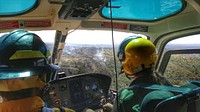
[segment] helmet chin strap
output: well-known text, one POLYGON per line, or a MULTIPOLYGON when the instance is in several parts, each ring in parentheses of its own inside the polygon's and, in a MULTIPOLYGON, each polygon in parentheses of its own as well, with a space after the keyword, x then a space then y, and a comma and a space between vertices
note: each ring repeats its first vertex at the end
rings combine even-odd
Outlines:
POLYGON ((125 75, 129 80, 133 79, 134 76, 131 76, 125 75))
POLYGON ((123 66, 121 66, 121 69, 119 73, 117 74, 120 75, 124 73, 123 66))
POLYGON ((125 73, 125 76, 130 80, 134 77, 129 76, 124 72, 123 67, 122 65, 120 72, 119 71, 118 76, 124 73, 125 73))

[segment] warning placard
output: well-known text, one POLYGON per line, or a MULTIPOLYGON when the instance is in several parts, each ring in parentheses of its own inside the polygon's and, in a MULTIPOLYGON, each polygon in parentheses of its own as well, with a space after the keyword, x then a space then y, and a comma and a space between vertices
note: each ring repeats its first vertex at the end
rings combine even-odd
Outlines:
POLYGON ((46 20, 42 21, 24 21, 23 26, 26 27, 50 27, 51 25, 51 21, 49 20, 46 20))
POLYGON ((0 23, 0 29, 6 29, 19 28, 19 24, 18 21, 3 21, 1 22, 0 23))
MULTIPOLYGON (((128 27, 128 25, 127 24, 113 23, 113 27, 115 29, 127 29, 128 27)), ((109 22, 104 22, 102 25, 102 27, 107 28, 111 28, 112 26, 112 24, 109 22)))
POLYGON ((14 29, 19 28, 34 27, 50 27, 51 25, 51 21, 49 20, 37 20, 39 21, 34 20, 26 21, 20 20, 18 21, 1 21, 0 24, 0 29, 14 29))

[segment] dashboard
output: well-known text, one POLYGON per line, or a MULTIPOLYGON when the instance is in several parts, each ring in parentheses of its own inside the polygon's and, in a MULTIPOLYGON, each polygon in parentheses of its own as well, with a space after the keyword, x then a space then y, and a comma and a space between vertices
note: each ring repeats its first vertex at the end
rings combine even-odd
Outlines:
POLYGON ((81 74, 74 76, 70 76, 61 78, 57 80, 51 81, 50 84, 49 93, 50 97, 48 101, 47 102, 49 107, 60 107, 62 106, 70 108, 78 112, 81 111, 86 108, 90 108, 96 110, 94 109, 99 109, 101 104, 101 100, 106 99, 108 96, 108 94, 111 82, 111 78, 108 75, 96 73, 89 73, 85 74, 81 74))

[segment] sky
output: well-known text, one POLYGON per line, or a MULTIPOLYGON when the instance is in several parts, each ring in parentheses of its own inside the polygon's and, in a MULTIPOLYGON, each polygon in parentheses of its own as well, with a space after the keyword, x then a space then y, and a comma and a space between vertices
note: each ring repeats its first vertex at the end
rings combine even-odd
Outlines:
MULTIPOLYGON (((96 30, 92 31, 82 30, 78 30, 69 34, 66 40, 66 43, 82 44, 86 43, 95 44, 112 44, 112 35, 111 31, 100 31, 96 30)), ((40 31, 30 31, 34 33, 35 33, 41 37, 43 41, 48 42, 54 42, 55 32, 56 31, 51 30, 47 30, 42 32, 40 31)), ((114 39, 116 44, 118 44, 125 38, 129 36, 135 35, 132 33, 115 32, 114 33, 114 39)), ((2 33, 0 36, 4 34, 6 33, 2 33)))
MULTIPOLYGON (((90 44, 110 44, 111 46, 112 42, 112 35, 111 31, 101 31, 95 30, 91 31, 83 30, 79 30, 72 32, 67 36, 66 43, 81 44, 89 43, 90 44)), ((41 37, 43 41, 48 42, 52 42, 54 41, 55 31, 47 31, 43 32, 37 31, 32 31, 41 37)), ((116 32, 114 32, 114 38, 115 44, 119 44, 124 38, 134 35, 133 33, 116 32)))
POLYGON ((189 36, 183 38, 177 39, 174 40, 169 43, 182 44, 200 44, 200 34, 197 35, 189 36))
MULTIPOLYGON (((91 31, 83 30, 78 30, 69 34, 66 40, 66 43, 81 44, 89 43, 90 44, 112 44, 112 35, 111 31, 103 31, 95 30, 91 31)), ((200 44, 200 34, 197 35, 189 36, 179 39, 176 39, 170 42, 170 43, 181 44, 200 44)), ((133 35, 136 35, 132 33, 116 32, 116 31, 112 34, 114 34, 114 38, 115 44, 119 44, 126 38, 133 35)), ((52 32, 47 31, 46 33, 38 32, 36 33, 42 37, 45 37, 42 39, 46 42, 52 42, 54 41, 55 31, 50 31, 52 32)))
MULTIPOLYGON (((90 31, 84 30, 78 30, 69 34, 66 40, 66 43, 83 44, 89 43, 90 44, 112 44, 112 35, 111 31, 104 31, 94 30, 90 31)), ((200 34, 192 36, 187 36, 190 38, 183 38, 174 40, 170 43, 183 44, 187 44, 185 43, 192 44, 190 43, 196 44, 200 44, 200 34)), ((55 31, 51 30, 47 30, 45 31, 33 31, 31 32, 35 33, 40 36, 43 40, 43 41, 48 42, 54 42, 55 31)), ((134 35, 133 33, 116 32, 116 31, 112 34, 114 34, 114 40, 115 44, 119 44, 125 38, 134 35)), ((4 34, 5 33, 1 34, 0 32, 0 36, 4 34)))
MULTIPOLYGON (((85 43, 96 44, 112 44, 112 35, 111 31, 99 31, 97 30, 93 31, 89 31, 79 30, 81 31, 76 31, 69 34, 67 38, 66 43, 68 42, 71 43, 81 44, 85 43)), ((129 36, 133 35, 133 33, 129 33, 117 32, 112 33, 114 34, 114 40, 116 44, 118 44, 125 38, 129 36)))

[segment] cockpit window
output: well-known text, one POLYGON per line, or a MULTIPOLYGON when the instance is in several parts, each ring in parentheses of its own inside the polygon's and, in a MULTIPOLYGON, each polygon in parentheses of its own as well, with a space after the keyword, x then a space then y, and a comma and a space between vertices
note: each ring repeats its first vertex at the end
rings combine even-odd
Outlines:
POLYGON ((21 14, 26 12, 30 10, 36 6, 38 1, 39 0, 0 0, 0 16, 8 16, 21 14))
POLYGON ((101 11, 101 15, 106 18, 111 18, 111 11, 112 13, 112 18, 115 19, 131 20, 148 21, 152 21, 168 17, 181 11, 181 10, 183 6, 182 0, 111 0, 101 11), (112 10, 109 9, 111 8, 112 10), (111 1, 111 5, 110 3, 111 1))
MULTIPOLYGON (((71 33, 69 33, 67 37, 65 43, 66 41, 65 47, 62 51, 61 66, 62 71, 66 72, 66 76, 68 76, 86 73, 101 73, 106 74, 112 77, 112 88, 115 88, 114 84, 115 78, 114 80, 115 75, 114 68, 115 68, 114 64, 114 60, 112 42, 112 35, 110 31, 90 30, 76 30, 71 33)), ((114 31, 115 54, 116 53, 117 53, 119 45, 124 39, 130 36, 137 35, 133 33, 120 32, 114 31)), ((119 88, 121 88, 125 87, 130 84, 131 80, 127 79, 124 75, 120 75, 118 79, 123 79, 119 81, 119 88)), ((116 56, 117 63, 117 67, 118 71, 121 69, 120 65, 121 65, 116 56)), ((143 35, 142 37, 146 38, 148 38, 143 35)))
POLYGON ((196 35, 188 36, 181 38, 180 38, 173 40, 166 44, 164 51, 164 55, 162 59, 162 64, 163 66, 159 68, 162 68, 164 72, 163 75, 170 80, 171 83, 179 86, 187 84, 192 81, 199 81, 200 77, 200 70, 198 69, 200 66, 200 47, 199 34, 196 35), (164 67, 165 65, 166 67, 166 68, 164 67))

